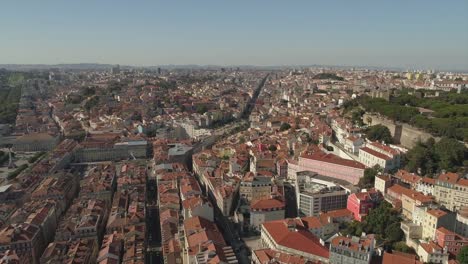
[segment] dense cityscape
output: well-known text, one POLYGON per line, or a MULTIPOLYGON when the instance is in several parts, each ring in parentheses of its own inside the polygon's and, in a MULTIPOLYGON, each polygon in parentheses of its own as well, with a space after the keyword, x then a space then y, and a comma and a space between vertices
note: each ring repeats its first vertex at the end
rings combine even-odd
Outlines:
POLYGON ((468 150, 468 74, 454 72, 376 69, 360 67, 134 67, 114 65, 66 65, 32 68, 6 65, 0 72, 0 263, 256 263, 341 263, 345 264, 396 263, 468 263, 468 150))

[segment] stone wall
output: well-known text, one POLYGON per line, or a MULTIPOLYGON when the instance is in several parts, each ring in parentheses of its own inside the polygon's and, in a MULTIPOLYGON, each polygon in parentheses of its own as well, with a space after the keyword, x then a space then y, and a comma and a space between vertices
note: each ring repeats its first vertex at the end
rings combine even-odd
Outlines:
POLYGON ((400 144, 405 147, 410 149, 415 146, 418 141, 423 141, 423 142, 432 137, 437 141, 441 139, 432 135, 417 128, 404 123, 398 123, 391 120, 387 118, 374 114, 365 113, 363 118, 364 123, 368 125, 375 125, 380 124, 386 126, 390 131, 396 144, 400 144))

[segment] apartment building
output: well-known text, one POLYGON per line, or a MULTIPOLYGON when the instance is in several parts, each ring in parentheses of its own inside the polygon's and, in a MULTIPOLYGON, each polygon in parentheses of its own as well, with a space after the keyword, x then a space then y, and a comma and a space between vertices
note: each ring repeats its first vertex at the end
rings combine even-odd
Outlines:
POLYGON ((460 177, 460 175, 453 173, 446 173, 442 174, 436 179, 434 189, 434 195, 438 203, 444 206, 451 211, 455 211, 459 210, 468 203, 468 180, 460 177))
POLYGON ((323 212, 347 208, 348 191, 331 178, 322 176, 311 172, 305 171, 297 174, 296 189, 298 211, 305 216, 316 216, 323 212))
POLYGON ((253 201, 250 207, 250 226, 259 231, 262 223, 266 222, 284 219, 285 215, 285 202, 280 198, 271 198, 269 199, 265 199, 253 201))
POLYGON ((318 173, 318 174, 345 181, 349 182, 353 184, 357 184, 360 178, 364 176, 365 165, 355 161, 341 158, 333 154, 327 154, 319 150, 315 150, 311 152, 306 152, 302 154, 299 158, 298 168, 296 168, 296 171, 310 171, 318 173))
POLYGON ((374 254, 375 242, 373 235, 369 235, 364 237, 350 237, 338 236, 333 238, 330 245, 330 263, 337 264, 346 264, 350 263, 357 264, 368 264, 371 262, 373 254, 374 254))
POLYGON ((372 142, 365 145, 366 146, 359 149, 359 161, 368 167, 373 167, 377 165, 385 171, 396 169, 400 168, 401 152, 388 146, 377 142, 372 142))
POLYGON ((272 249, 284 253, 302 257, 310 261, 320 261, 324 263, 329 263, 329 250, 321 244, 318 238, 311 233, 300 219, 296 218, 297 219, 287 219, 262 223, 261 232, 261 242, 263 247, 272 249))

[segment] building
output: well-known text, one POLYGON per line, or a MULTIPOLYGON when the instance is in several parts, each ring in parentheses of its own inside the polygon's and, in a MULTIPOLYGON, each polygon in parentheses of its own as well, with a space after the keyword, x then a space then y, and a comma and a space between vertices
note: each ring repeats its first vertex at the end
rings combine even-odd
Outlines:
POLYGON ((346 264, 350 263, 357 264, 368 264, 371 262, 373 254, 374 254, 375 242, 373 235, 367 235, 369 236, 358 238, 360 237, 350 237, 338 236, 333 238, 330 245, 330 263, 337 264, 346 264))
POLYGON ((359 151, 359 150, 364 144, 364 139, 360 137, 352 136, 350 136, 344 139, 344 146, 345 150, 355 155, 358 155, 359 151))
POLYGON ((392 183, 392 179, 391 176, 387 175, 378 175, 375 177, 374 188, 379 191, 384 195, 386 194, 388 188, 391 187, 392 183))
POLYGON ((416 191, 420 192, 426 195, 434 195, 434 194, 436 179, 431 178, 427 177, 423 177, 416 185, 416 191))
POLYGON ((14 224, 3 227, 0 231, 0 252, 4 252, 8 250, 13 250, 19 254, 23 254, 30 253, 33 259, 33 263, 35 264, 39 263, 39 260, 43 251, 47 245, 46 244, 42 235, 42 233, 39 227, 29 224, 23 223, 21 224, 14 224))
POLYGON ((101 247, 96 260, 97 264, 120 263, 123 247, 123 241, 122 239, 123 235, 116 232, 105 235, 103 239, 101 247))
POLYGON ((436 230, 441 227, 447 227, 452 229, 455 223, 454 214, 449 212, 444 211, 439 209, 430 209, 426 211, 426 215, 424 220, 422 223, 423 229, 422 238, 425 239, 431 240, 435 239, 436 235, 436 230))
POLYGON ((438 203, 444 206, 451 211, 455 211, 459 210, 468 203, 468 179, 461 178, 458 174, 454 173, 447 173, 439 175, 435 183, 434 190, 434 195, 438 203))
POLYGON ((251 172, 248 172, 241 181, 239 191, 240 198, 243 199, 249 203, 254 200, 258 200, 270 198, 272 190, 272 178, 267 176, 263 176, 255 175, 251 172))
POLYGON ((448 262, 449 255, 447 249, 441 247, 432 241, 431 241, 427 243, 421 243, 418 248, 417 252, 421 260, 425 263, 443 264, 447 264, 448 262))
POLYGON ((190 146, 180 143, 175 143, 173 144, 168 144, 169 150, 167 151, 168 153, 168 161, 172 163, 181 162, 179 163, 188 164, 192 161, 191 160, 192 154, 194 149, 190 146))
POLYGON ((457 256, 462 248, 465 246, 468 246, 468 238, 464 237, 453 232, 444 227, 440 227, 436 230, 435 235, 435 239, 440 247, 447 249, 448 253, 449 253, 453 256, 457 256))
POLYGON ((339 232, 340 225, 346 222, 349 222, 353 220, 353 215, 349 210, 345 209, 341 209, 322 213, 318 216, 303 217, 301 220, 310 232, 323 241, 327 241, 327 240, 335 235, 339 232))
POLYGON ((373 167, 377 165, 385 171, 389 171, 394 169, 398 169, 400 167, 400 163, 401 155, 399 151, 388 146, 377 142, 372 142, 363 147, 359 149, 359 161, 368 167, 373 167))
POLYGON ((347 209, 353 213, 354 219, 360 222, 369 212, 369 210, 375 208, 379 202, 383 200, 381 193, 375 190, 369 190, 371 191, 350 194, 347 201, 347 209))
POLYGON ((393 251, 393 253, 384 252, 382 262, 382 264, 392 264, 396 263, 403 264, 422 264, 424 263, 418 260, 418 256, 410 254, 400 252, 396 251, 393 251))
POLYGON ((318 174, 345 181, 349 182, 353 184, 357 184, 360 178, 364 176, 365 166, 358 162, 351 160, 344 159, 332 154, 327 154, 319 150, 316 150, 311 153, 307 152, 302 154, 299 158, 298 168, 295 169, 298 171, 310 171, 318 173, 318 174))
POLYGON ((313 263, 303 257, 285 253, 278 251, 270 249, 259 249, 253 251, 252 258, 252 264, 264 264, 266 263, 271 264, 311 264, 313 263))
POLYGON ((296 190, 298 211, 303 215, 308 216, 316 216, 323 212, 346 208, 347 205, 348 191, 338 184, 337 185, 337 180, 329 177, 325 177, 312 172, 305 171, 297 173, 296 190))
POLYGON ((234 264, 238 262, 232 248, 227 245, 221 233, 215 223, 200 217, 193 217, 184 220, 184 254, 182 263, 193 264, 224 263, 234 264))
POLYGON ((409 220, 413 220, 413 213, 416 209, 417 206, 429 205, 433 203, 433 197, 425 195, 416 191, 406 188, 400 185, 396 184, 391 187, 387 190, 387 194, 385 195, 385 199, 391 203, 395 207, 401 207, 403 216, 409 220))
POLYGON ((465 237, 468 237, 468 208, 467 206, 463 206, 459 212, 457 212, 456 219, 456 224, 455 229, 456 233, 457 233, 465 237))
POLYGON ((112 161, 128 159, 145 158, 148 156, 148 144, 146 140, 135 140, 131 141, 126 141, 104 144, 87 144, 86 142, 82 142, 75 152, 75 160, 78 162, 85 162, 108 161, 112 161))
POLYGON ((329 250, 321 244, 318 238, 311 233, 300 219, 296 218, 297 219, 287 219, 262 223, 261 232, 261 242, 263 247, 278 251, 282 253, 290 254, 304 258, 310 261, 320 261, 324 263, 329 263, 329 250))
POLYGON ((116 65, 112 67, 111 70, 111 74, 119 74, 120 72, 120 65, 116 65))
POLYGON ((182 212, 184 216, 184 220, 185 219, 197 216, 202 217, 208 220, 213 221, 214 221, 214 212, 213 205, 206 198, 202 197, 191 197, 182 201, 182 212))
POLYGON ((59 136, 53 135, 46 133, 32 133, 28 134, 25 134, 21 136, 17 137, 13 144, 14 151, 23 151, 27 152, 42 151, 47 151, 51 150, 58 144, 60 140, 59 136))
POLYGON ((272 198, 268 199, 257 200, 252 202, 250 208, 250 226, 259 231, 262 223, 266 222, 284 219, 285 215, 285 203, 282 199, 278 198, 272 198))

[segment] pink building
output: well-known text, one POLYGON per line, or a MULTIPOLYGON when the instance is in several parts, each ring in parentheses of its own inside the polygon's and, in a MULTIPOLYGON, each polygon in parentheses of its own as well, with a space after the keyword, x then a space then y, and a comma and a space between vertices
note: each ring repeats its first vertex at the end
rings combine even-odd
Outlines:
POLYGON ((352 212, 355 220, 361 222, 364 217, 368 214, 369 210, 375 207, 378 202, 382 200, 382 195, 378 191, 374 190, 370 190, 369 192, 354 193, 349 195, 347 203, 347 209, 352 212))
POLYGON ((462 247, 467 246, 468 244, 468 239, 453 232, 449 230, 444 227, 441 227, 436 230, 436 238, 437 244, 443 248, 447 248, 448 252, 453 256, 457 256, 462 247))
POLYGON ((332 154, 327 154, 320 150, 316 150, 312 153, 305 153, 299 157, 299 170, 306 171, 312 171, 322 175, 330 177, 347 181, 353 184, 357 184, 360 178, 364 176, 364 172, 365 166, 358 162, 351 160, 344 159, 332 154))

